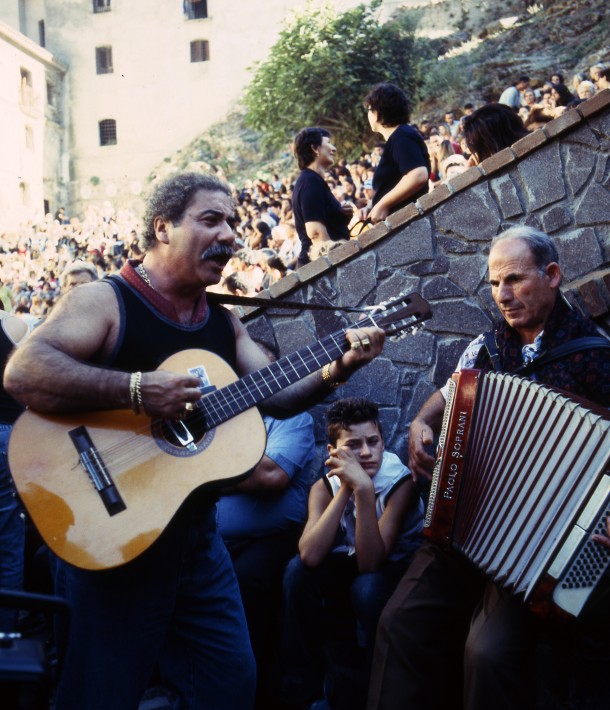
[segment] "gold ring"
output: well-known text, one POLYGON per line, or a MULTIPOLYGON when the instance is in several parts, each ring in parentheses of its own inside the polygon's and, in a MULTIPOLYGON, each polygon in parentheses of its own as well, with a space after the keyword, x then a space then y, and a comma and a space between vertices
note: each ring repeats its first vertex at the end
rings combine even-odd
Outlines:
POLYGON ((194 411, 194 407, 193 403, 189 402, 188 401, 185 405, 185 409, 187 412, 191 412, 194 411))
POLYGON ((359 341, 357 342, 352 342, 350 348, 353 350, 357 350, 361 348, 362 347, 362 343, 359 341))
POLYGON ((371 343, 370 339, 367 337, 361 341, 362 345, 364 349, 368 349, 371 343))

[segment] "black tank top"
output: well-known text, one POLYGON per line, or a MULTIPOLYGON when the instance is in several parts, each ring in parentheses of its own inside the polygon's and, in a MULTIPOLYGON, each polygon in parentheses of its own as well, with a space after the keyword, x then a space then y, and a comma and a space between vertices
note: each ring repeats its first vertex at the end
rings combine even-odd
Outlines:
POLYGON ((11 339, 7 336, 2 327, 0 325, 0 423, 13 424, 25 408, 8 394, 2 385, 2 381, 7 360, 15 346, 11 339))
POLYGON ((235 333, 226 309, 218 305, 210 305, 207 317, 204 321, 193 325, 182 325, 171 320, 162 314, 122 278, 115 276, 110 276, 105 279, 112 285, 116 293, 120 310, 120 329, 118 341, 106 364, 118 369, 132 372, 137 370, 148 371, 156 369, 170 356, 185 349, 198 348, 214 352, 236 370, 236 358, 235 333))

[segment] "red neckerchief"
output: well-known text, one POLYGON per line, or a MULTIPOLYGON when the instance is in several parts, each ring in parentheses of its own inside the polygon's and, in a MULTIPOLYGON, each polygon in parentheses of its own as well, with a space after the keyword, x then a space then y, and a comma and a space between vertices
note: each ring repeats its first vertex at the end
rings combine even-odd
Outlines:
MULTIPOLYGON (((152 305, 164 316, 177 323, 184 325, 180 320, 175 308, 171 302, 166 299, 157 291, 146 283, 136 270, 137 266, 142 262, 138 260, 129 260, 120 270, 120 276, 135 289, 152 305)), ((201 322, 206 318, 208 310, 208 306, 204 290, 194 306, 190 326, 201 322)))

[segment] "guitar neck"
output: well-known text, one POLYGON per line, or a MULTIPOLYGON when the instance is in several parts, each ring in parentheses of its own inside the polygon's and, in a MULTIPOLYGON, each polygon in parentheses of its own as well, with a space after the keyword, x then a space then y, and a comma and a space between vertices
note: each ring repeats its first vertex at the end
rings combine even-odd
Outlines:
MULTIPOLYGON (((203 397, 197 406, 204 411, 207 428, 213 428, 261 402, 319 369, 342 355, 350 347, 346 335, 346 330, 340 330, 313 344, 281 358, 261 370, 251 373, 232 383, 203 397)), ((356 324, 360 327, 367 325, 375 325, 375 319, 370 317, 356 324)))

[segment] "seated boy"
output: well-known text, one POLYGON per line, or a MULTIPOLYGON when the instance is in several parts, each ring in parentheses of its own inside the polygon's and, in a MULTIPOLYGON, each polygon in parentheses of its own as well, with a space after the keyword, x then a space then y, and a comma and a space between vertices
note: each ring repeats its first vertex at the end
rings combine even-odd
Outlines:
POLYGON ((377 406, 370 401, 355 398, 336 401, 327 411, 328 458, 326 462, 327 472, 310 490, 307 521, 299 543, 299 555, 291 560, 284 575, 284 633, 283 654, 284 670, 283 695, 291 695, 293 702, 307 703, 321 695, 325 669, 321 660, 321 652, 333 620, 324 615, 329 606, 349 611, 363 641, 367 659, 371 658, 379 615, 420 544, 423 521, 423 505, 416 485, 409 471, 395 454, 385 452, 377 406))

